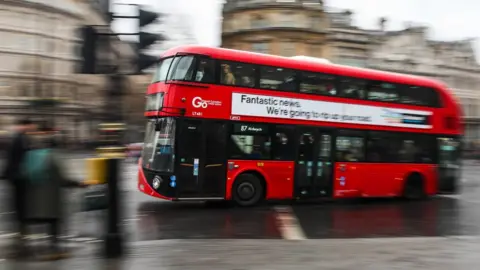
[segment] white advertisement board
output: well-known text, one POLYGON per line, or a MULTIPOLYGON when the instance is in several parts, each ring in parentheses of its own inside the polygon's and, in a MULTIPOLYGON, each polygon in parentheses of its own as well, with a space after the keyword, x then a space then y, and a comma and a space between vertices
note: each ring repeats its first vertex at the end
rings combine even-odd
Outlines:
POLYGON ((232 101, 231 114, 239 116, 252 116, 304 120, 359 124, 376 125, 425 129, 431 128, 430 119, 432 113, 427 111, 398 109, 382 107, 339 103, 301 99, 279 97, 238 93, 232 93, 232 101))

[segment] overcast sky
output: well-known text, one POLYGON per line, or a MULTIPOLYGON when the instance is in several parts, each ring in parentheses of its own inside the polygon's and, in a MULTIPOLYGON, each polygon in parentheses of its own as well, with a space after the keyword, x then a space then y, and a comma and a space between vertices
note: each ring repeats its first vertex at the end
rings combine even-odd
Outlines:
MULTIPOLYGON (((469 38, 480 38, 480 0, 458 0, 454 1, 440 0, 325 0, 326 5, 333 8, 348 9, 353 10, 355 23, 360 27, 375 28, 379 17, 384 16, 388 18, 387 28, 391 30, 402 29, 407 21, 423 24, 430 27, 430 38, 444 40, 449 40, 469 38)), ((216 46, 220 44, 221 0, 112 0, 118 3, 136 3, 148 5, 154 10, 171 14, 186 14, 192 19, 191 25, 196 38, 200 44, 216 46)), ((476 40, 476 51, 480 54, 480 42, 476 40)), ((120 28, 128 27, 123 23, 119 23, 120 28)))

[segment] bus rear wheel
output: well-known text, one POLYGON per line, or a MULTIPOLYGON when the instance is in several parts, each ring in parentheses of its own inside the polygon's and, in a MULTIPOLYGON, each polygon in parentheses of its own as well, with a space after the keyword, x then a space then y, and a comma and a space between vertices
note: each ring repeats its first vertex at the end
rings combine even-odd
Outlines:
POLYGON ((423 177, 419 174, 418 173, 414 173, 407 178, 404 185, 403 197, 406 199, 411 200, 418 200, 423 199, 426 197, 424 181, 423 177))
POLYGON ((232 195, 234 201, 237 205, 245 207, 253 206, 259 203, 262 198, 263 194, 263 186, 260 179, 256 175, 248 173, 239 175, 234 183, 232 195))

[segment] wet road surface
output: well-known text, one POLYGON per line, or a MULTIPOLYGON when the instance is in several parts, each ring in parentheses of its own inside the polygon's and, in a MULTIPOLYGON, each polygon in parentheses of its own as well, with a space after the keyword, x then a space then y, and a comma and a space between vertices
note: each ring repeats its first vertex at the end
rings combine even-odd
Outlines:
MULTIPOLYGON (((82 213, 78 210, 83 192, 75 191, 70 192, 69 217, 64 233, 70 235, 75 254, 74 258, 61 263, 61 269, 210 269, 354 269, 461 269, 477 269, 480 261, 477 254, 480 247, 480 211, 476 210, 480 203, 480 182, 475 165, 465 165, 463 173, 463 189, 460 195, 435 197, 424 201, 406 202, 399 200, 361 200, 321 203, 293 203, 269 204, 247 209, 234 207, 210 206, 200 203, 175 203, 159 200, 140 193, 136 187, 136 165, 126 163, 123 167, 124 177, 121 188, 124 201, 122 228, 130 242, 126 258, 120 262, 107 262, 100 258, 102 245, 96 244, 103 235, 105 214, 101 212, 82 213)), ((23 269, 60 269, 56 263, 15 263, 4 261, 0 258, 0 267, 23 269)), ((0 204, 0 238, 10 231, 8 208, 0 204)), ((72 178, 83 179, 83 167, 75 161, 69 161, 72 178)), ((0 192, 5 195, 9 191, 0 186, 0 192)), ((42 230, 34 230, 38 235, 42 230)))
POLYGON ((350 200, 340 202, 308 203, 268 204, 253 208, 217 207, 208 206, 202 203, 175 203, 158 200, 133 191, 131 199, 135 201, 136 209, 131 209, 136 221, 129 226, 137 241, 168 239, 301 239, 403 237, 473 236, 480 236, 480 198, 480 179, 476 175, 477 167, 468 163, 464 166, 463 177, 463 189, 460 195, 434 197, 423 201, 404 201, 397 199, 350 200))
MULTIPOLYGON (((124 163, 123 168, 124 178, 121 185, 124 210, 122 226, 130 241, 145 241, 171 239, 300 239, 401 237, 480 236, 480 213, 477 209, 480 203, 480 179, 476 177, 476 165, 465 164, 463 174, 463 189, 460 195, 435 197, 422 201, 409 202, 393 199, 359 200, 316 203, 297 203, 267 204, 252 208, 242 208, 207 205, 203 203, 182 203, 159 200, 140 193, 136 186, 136 164, 124 163)), ((79 190, 70 192, 69 217, 64 233, 88 241, 102 238, 104 225, 105 214, 100 211, 85 213, 79 211, 83 192, 79 190)), ((69 163, 70 172, 73 178, 80 179, 84 177, 83 166, 74 160, 69 163)), ((11 229, 7 222, 0 222, 0 237, 11 229)), ((8 211, 4 211, 0 216, 0 220, 7 220, 8 211)))

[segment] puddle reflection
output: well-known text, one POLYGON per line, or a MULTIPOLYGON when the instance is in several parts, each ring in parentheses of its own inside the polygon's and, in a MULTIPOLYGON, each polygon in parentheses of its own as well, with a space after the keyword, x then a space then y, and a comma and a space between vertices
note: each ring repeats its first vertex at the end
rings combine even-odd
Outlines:
MULTIPOLYGON (((425 201, 415 202, 404 202, 396 200, 375 200, 346 203, 338 203, 295 205, 291 207, 308 239, 323 238, 353 238, 386 237, 437 236, 472 235, 480 235, 480 215, 475 206, 455 199, 441 198, 433 198, 425 201)), ((137 210, 138 220, 136 228, 137 240, 180 239, 282 239, 277 220, 277 214, 271 205, 254 208, 217 208, 207 207, 203 204, 177 203, 168 204, 151 202, 142 204, 137 210)))
POLYGON ((281 235, 276 225, 275 212, 268 207, 263 207, 246 209, 238 208, 215 208, 207 207, 203 204, 170 204, 146 203, 141 205, 138 211, 139 218, 138 225, 138 240, 179 239, 274 239, 280 239, 281 235))
POLYGON ((354 238, 387 237, 433 236, 462 235, 480 235, 480 217, 473 207, 468 205, 462 205, 457 199, 434 198, 429 200, 417 202, 402 202, 397 200, 373 201, 348 204, 308 206, 295 206, 293 210, 308 238, 354 238))

